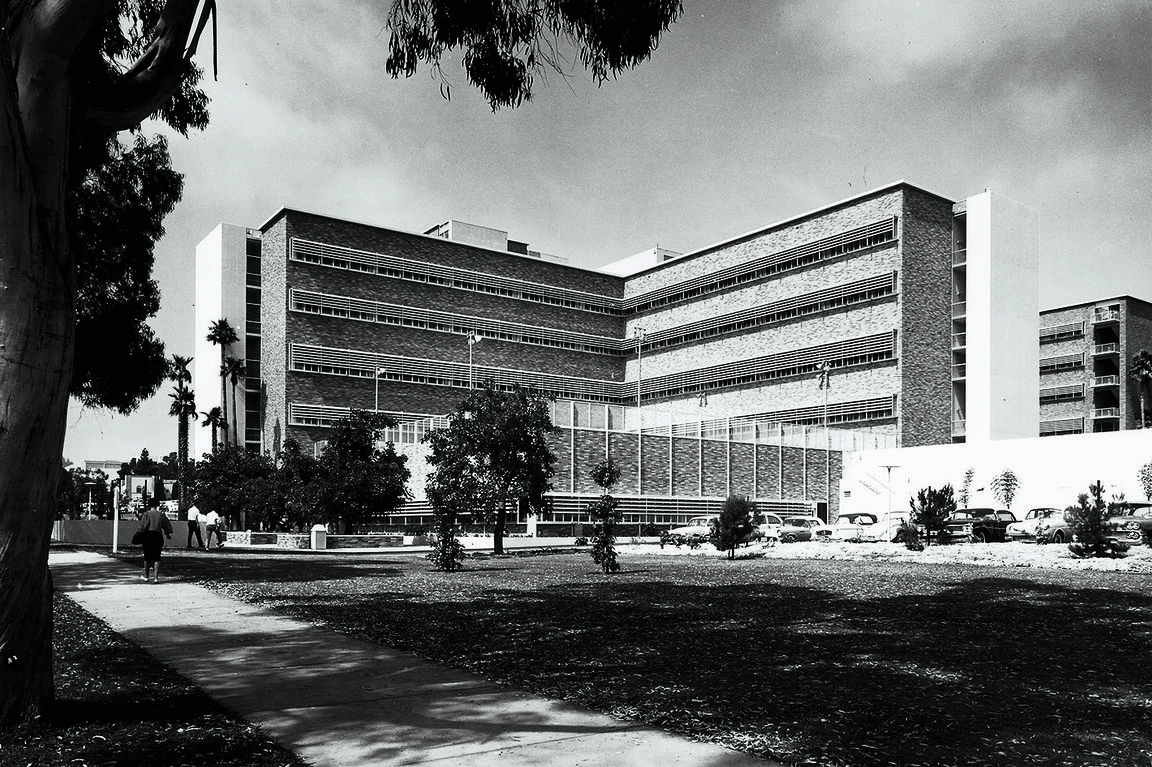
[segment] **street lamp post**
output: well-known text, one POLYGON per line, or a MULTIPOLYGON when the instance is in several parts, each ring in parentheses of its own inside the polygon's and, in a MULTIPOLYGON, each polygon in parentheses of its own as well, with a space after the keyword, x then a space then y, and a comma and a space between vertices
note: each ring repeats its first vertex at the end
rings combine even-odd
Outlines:
POLYGON ((889 527, 891 526, 892 504, 892 497, 891 474, 893 468, 899 468, 899 465, 882 465, 887 471, 888 499, 888 504, 887 523, 889 527))
POLYGON ((91 481, 87 481, 83 483, 88 489, 88 493, 87 512, 85 516, 88 517, 92 516, 92 489, 97 483, 91 481))
POLYGON ((826 522, 831 523, 830 474, 830 437, 828 427, 828 398, 830 387, 831 364, 826 360, 819 366, 819 387, 824 392, 823 415, 823 424, 825 448, 826 480, 826 522))
POLYGON ((643 459, 642 452, 643 432, 641 398, 642 368, 642 344, 645 338, 645 331, 644 327, 636 326, 633 331, 633 337, 636 341, 637 349, 637 376, 636 395, 637 417, 637 495, 643 495, 642 472, 643 459))
POLYGON ((469 331, 467 337, 469 356, 469 391, 473 390, 474 386, 473 375, 473 347, 483 340, 483 336, 479 335, 474 331, 469 331))
POLYGON ((386 369, 378 366, 375 370, 375 412, 379 413, 379 384, 380 376, 386 372, 386 369))

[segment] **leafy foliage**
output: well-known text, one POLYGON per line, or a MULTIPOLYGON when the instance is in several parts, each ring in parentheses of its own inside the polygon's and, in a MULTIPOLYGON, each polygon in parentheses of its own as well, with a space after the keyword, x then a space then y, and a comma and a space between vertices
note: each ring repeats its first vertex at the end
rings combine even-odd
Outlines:
POLYGON ((204 512, 214 510, 236 526, 242 518, 247 526, 249 513, 254 521, 263 517, 262 511, 270 498, 268 491, 269 481, 275 468, 269 456, 234 446, 226 445, 216 453, 206 454, 196 469, 196 505, 204 512))
POLYGON ((549 68, 564 73, 564 48, 573 48, 598 85, 649 58, 661 35, 683 12, 681 0, 637 0, 625 3, 608 0, 593 0, 528 3, 505 0, 485 2, 444 2, 440 0, 400 0, 392 4, 388 20, 391 32, 386 70, 393 77, 413 75, 422 61, 439 73, 442 56, 458 48, 463 49, 463 65, 470 83, 480 89, 492 108, 517 105, 531 98, 534 77, 549 68))
POLYGON ((755 504, 746 497, 737 495, 730 495, 726 499, 722 507, 718 518, 712 543, 720 551, 727 551, 729 559, 734 558, 735 550, 737 545, 748 540, 752 534, 754 528, 753 519, 755 512, 755 504))
POLYGON ((967 507, 970 503, 970 498, 971 488, 975 473, 975 468, 970 468, 965 471, 962 486, 957 496, 960 507, 967 507))
POLYGON ((993 477, 991 485, 996 498, 1005 508, 1010 509, 1020 484, 1019 479, 1010 468, 1005 468, 1001 473, 993 477))
POLYGON ((395 420, 383 414, 354 409, 331 428, 327 445, 319 461, 319 474, 314 478, 316 506, 323 522, 344 526, 345 531, 353 532, 376 515, 387 514, 401 507, 407 498, 406 485, 411 473, 406 466, 407 457, 397 453, 392 442, 380 447, 376 446, 383 429, 396 426, 395 420))
MULTIPOLYGON (((450 517, 454 526, 458 521, 477 520, 494 523, 493 539, 494 553, 501 555, 509 506, 519 504, 527 513, 542 514, 550 508, 549 492, 556 459, 546 437, 554 431, 546 399, 537 391, 518 386, 504 392, 488 381, 467 396, 449 417, 448 426, 433 431, 426 437, 431 449, 428 459, 433 468, 428 477, 426 493, 437 515, 450 517)), ((437 522, 438 533, 446 522, 437 522)))
POLYGON ((1135 386, 1140 409, 1140 422, 1137 428, 1148 428, 1149 423, 1145 393, 1152 384, 1152 352, 1146 349, 1142 349, 1132 356, 1129 368, 1129 375, 1135 386))
POLYGON ((1139 468, 1138 472, 1138 476, 1146 501, 1152 501, 1152 460, 1139 468))
POLYGON ((905 520, 900 523, 897 538, 902 541, 907 549, 913 551, 924 551, 925 545, 921 537, 919 526, 910 520, 905 520))
POLYGON ((1087 493, 1080 494, 1077 506, 1072 508, 1071 528, 1074 540, 1069 545, 1069 550, 1078 556, 1087 557, 1106 557, 1119 556, 1129 549, 1127 544, 1121 541, 1111 539, 1107 536, 1104 523, 1108 516, 1108 505, 1104 498, 1104 487, 1100 481, 1090 485, 1087 493))
POLYGON ((619 479, 620 471, 609 458, 600 462, 590 470, 589 476, 603 491, 601 496, 585 508, 596 527, 592 540, 591 556, 595 564, 600 566, 605 574, 616 572, 620 569, 615 548, 614 526, 622 520, 622 514, 619 509, 619 502, 610 495, 610 491, 619 479))
POLYGON ((946 520, 955 512, 957 507, 951 484, 947 484, 939 489, 935 489, 930 486, 920 490, 914 498, 910 499, 911 514, 910 519, 913 524, 924 527, 930 540, 934 531, 939 536, 943 534, 946 520))
POLYGON ((110 515, 112 498, 108 477, 102 470, 87 470, 74 467, 67 469, 62 468, 60 479, 57 486, 57 501, 56 518, 82 518, 89 509, 89 499, 91 499, 91 513, 104 517, 110 515))

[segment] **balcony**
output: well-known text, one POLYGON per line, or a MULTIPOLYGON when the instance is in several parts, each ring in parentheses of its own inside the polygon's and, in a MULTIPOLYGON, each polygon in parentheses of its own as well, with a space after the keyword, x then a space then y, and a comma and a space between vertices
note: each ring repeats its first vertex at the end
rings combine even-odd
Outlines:
POLYGON ((1102 376, 1095 376, 1093 384, 1096 387, 1111 387, 1119 385, 1119 376, 1115 375, 1106 375, 1102 376))
POLYGON ((953 252, 952 261, 953 266, 960 266, 966 264, 966 249, 958 249, 953 252))
POLYGON ((952 349, 955 350, 966 348, 966 332, 952 333, 952 349))
POLYGON ((952 380, 962 380, 966 378, 966 364, 955 364, 951 366, 951 376, 952 380))
POLYGON ((1119 419, 1119 407, 1107 407, 1105 408, 1097 408, 1093 409, 1093 419, 1119 419))
POLYGON ((952 303, 952 318, 961 318, 966 316, 966 301, 961 301, 952 303))
POLYGON ((1120 316, 1119 308, 1098 308, 1093 310, 1092 323, 1100 323, 1119 322, 1120 316))
POLYGON ((1119 353, 1119 347, 1118 343, 1104 343, 1102 344, 1095 344, 1093 348, 1093 355, 1110 355, 1119 353))
POLYGON ((966 420, 955 420, 952 422, 951 433, 953 437, 966 436, 966 420))

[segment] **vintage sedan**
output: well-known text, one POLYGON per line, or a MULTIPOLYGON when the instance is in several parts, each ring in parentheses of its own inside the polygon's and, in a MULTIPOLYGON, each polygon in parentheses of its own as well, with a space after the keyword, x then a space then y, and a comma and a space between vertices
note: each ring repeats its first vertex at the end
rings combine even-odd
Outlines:
POLYGON ((815 516, 790 516, 784 518, 780 533, 780 540, 785 543, 816 540, 827 541, 831 539, 834 529, 815 516))
POLYGON ((1106 536, 1111 539, 1133 545, 1139 545, 1152 535, 1152 504, 1140 503, 1128 504, 1128 513, 1107 519, 1104 524, 1104 531, 1106 536))
POLYGON ((710 538, 718 521, 718 515, 692 517, 686 525, 670 529, 667 535, 671 542, 676 544, 693 543, 702 543, 710 538))
POLYGON ((979 543, 990 542, 1003 542, 1007 539, 1006 530, 1009 524, 1019 521, 1010 511, 987 508, 968 508, 958 510, 950 517, 946 525, 947 532, 953 536, 964 535, 966 530, 971 540, 979 543))
MULTIPOLYGON (((1063 521, 1062 510, 1051 507, 1039 507, 1030 509, 1025 515, 1023 520, 1009 524, 1006 529, 1006 537, 1012 541, 1030 541, 1035 540, 1041 525, 1047 518, 1056 521, 1063 521)), ((1060 540, 1065 540, 1070 537, 1065 530, 1060 540)))
POLYGON ((879 518, 875 514, 864 512, 850 512, 839 516, 834 529, 833 536, 838 539, 852 541, 878 541, 884 539, 887 529, 879 523, 879 518))
POLYGON ((781 536, 781 530, 783 523, 783 519, 776 514, 768 513, 763 513, 761 522, 757 527, 759 539, 774 543, 779 541, 781 536))

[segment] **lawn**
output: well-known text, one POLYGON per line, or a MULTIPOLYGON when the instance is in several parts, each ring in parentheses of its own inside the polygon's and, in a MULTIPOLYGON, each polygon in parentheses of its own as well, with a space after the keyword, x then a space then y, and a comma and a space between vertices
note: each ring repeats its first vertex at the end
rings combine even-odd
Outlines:
POLYGON ((166 554, 167 572, 353 635, 480 673, 491 679, 790 764, 853 765, 1152 765, 1152 579, 1147 573, 918 563, 890 560, 764 558, 729 561, 715 557, 624 553, 621 573, 604 576, 585 553, 467 560, 467 570, 452 574, 432 572, 421 558, 409 555, 334 555, 219 552, 210 555, 166 554))

